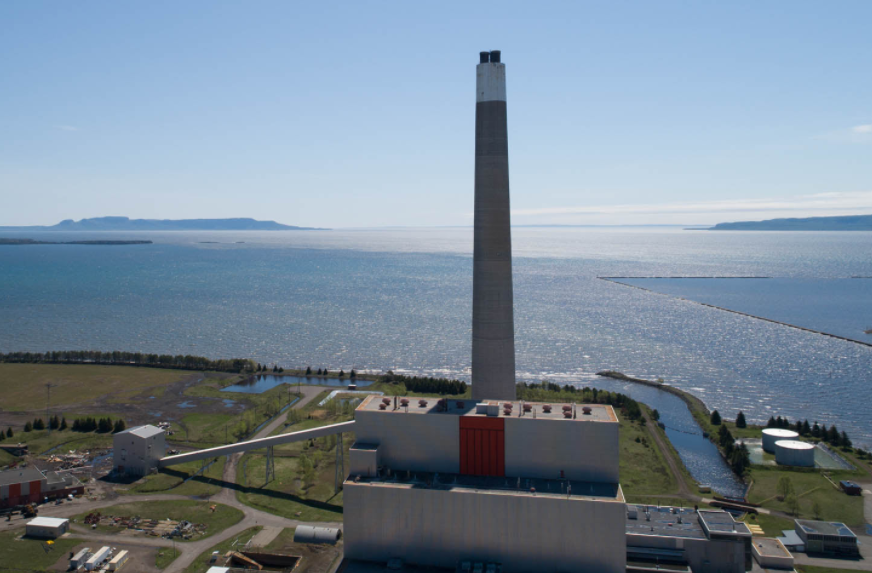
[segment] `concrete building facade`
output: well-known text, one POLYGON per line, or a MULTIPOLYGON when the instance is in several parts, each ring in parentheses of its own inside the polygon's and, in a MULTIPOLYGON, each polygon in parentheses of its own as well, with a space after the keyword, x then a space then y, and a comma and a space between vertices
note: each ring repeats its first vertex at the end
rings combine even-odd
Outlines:
POLYGON ((165 431, 149 424, 132 428, 116 433, 113 437, 113 464, 116 472, 133 476, 142 476, 147 474, 158 467, 160 459, 165 455, 166 450, 165 431))
POLYGON ((499 51, 481 53, 476 72, 474 241, 473 258, 472 376, 472 395, 474 400, 480 401, 485 399, 512 400, 516 398, 512 268, 507 125, 506 88, 505 64, 501 62, 499 51))
POLYGON ((591 405, 588 413, 570 406, 508 402, 476 404, 468 400, 408 399, 408 406, 394 399, 370 395, 355 411, 355 442, 350 459, 350 475, 344 484, 345 554, 348 559, 382 562, 397 559, 416 565, 453 568, 465 561, 499 563, 507 573, 530 571, 624 571, 626 566, 625 503, 618 481, 618 420, 611 406, 591 405))

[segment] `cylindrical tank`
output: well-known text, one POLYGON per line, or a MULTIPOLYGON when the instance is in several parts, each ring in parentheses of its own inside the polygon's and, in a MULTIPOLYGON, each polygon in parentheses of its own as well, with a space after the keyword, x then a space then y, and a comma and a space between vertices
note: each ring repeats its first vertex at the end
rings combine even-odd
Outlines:
POLYGON ((776 462, 781 465, 807 467, 814 467, 814 452, 815 446, 810 443, 793 440, 780 440, 775 443, 775 450, 776 462))
POLYGON ((770 453, 775 453, 775 443, 780 440, 796 440, 799 436, 797 432, 791 430, 775 428, 765 428, 762 433, 762 446, 764 451, 770 453))

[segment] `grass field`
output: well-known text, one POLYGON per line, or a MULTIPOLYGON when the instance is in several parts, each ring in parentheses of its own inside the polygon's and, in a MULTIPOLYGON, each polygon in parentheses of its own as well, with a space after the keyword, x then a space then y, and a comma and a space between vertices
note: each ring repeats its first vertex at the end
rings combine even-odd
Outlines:
POLYGON ((93 432, 74 432, 68 429, 64 431, 54 430, 50 433, 46 430, 15 433, 12 438, 1 439, 1 443, 16 443, 20 442, 27 443, 31 454, 38 455, 55 448, 64 453, 68 450, 98 449, 112 447, 112 433, 101 434, 93 432))
MULTIPOLYGON (((243 512, 233 507, 218 504, 215 512, 210 511, 211 503, 206 501, 184 500, 172 501, 144 501, 114 505, 101 510, 102 515, 121 516, 138 516, 145 519, 172 520, 186 520, 196 523, 205 523, 207 527, 205 535, 196 539, 201 539, 217 533, 238 522, 243 518, 243 512)), ((75 517, 80 523, 88 513, 75 517)), ((111 532, 118 529, 101 527, 104 531, 111 532)), ((176 541, 184 542, 180 538, 176 541)))
POLYGON ((3 408, 7 411, 17 412, 45 408, 46 400, 45 384, 51 383, 52 403, 60 405, 87 404, 106 396, 116 403, 126 402, 147 391, 153 392, 191 375, 190 371, 119 366, 27 364, 17 364, 1 363, 0 368, 0 378, 3 382, 3 408))
POLYGON ((222 555, 232 548, 234 543, 242 546, 263 528, 259 526, 252 528, 246 529, 237 536, 220 543, 210 548, 198 556, 192 564, 187 568, 184 573, 204 573, 210 568, 209 561, 213 552, 218 551, 222 555))
MULTIPOLYGON (((816 501, 819 507, 821 520, 841 521, 849 525, 859 525, 863 523, 863 499, 858 496, 849 496, 836 489, 825 479, 819 470, 801 471, 765 466, 753 466, 751 471, 752 487, 748 495, 749 501, 762 504, 764 507, 789 513, 790 509, 785 502, 778 500, 777 485, 781 477, 785 476, 789 478, 799 502, 798 517, 812 519, 816 517, 813 510, 816 501)), ((831 472, 830 477, 835 481, 855 477, 858 472, 831 472)))
POLYGON ((149 493, 173 494, 204 497, 213 495, 219 492, 222 487, 215 482, 220 482, 222 476, 226 458, 222 455, 201 474, 186 482, 184 481, 201 469, 201 462, 197 461, 161 469, 158 473, 144 477, 127 489, 118 489, 122 495, 137 495, 149 493))
POLYGON ((632 502, 638 496, 675 493, 678 489, 678 485, 669 470, 663 454, 649 434, 648 429, 638 424, 620 417, 620 482, 627 499, 632 502))
POLYGON ((793 529, 795 524, 792 520, 761 513, 759 514, 746 514, 743 521, 749 524, 756 524, 763 528, 765 535, 769 537, 777 537, 782 536, 784 530, 793 529))
POLYGON ((81 539, 61 538, 54 541, 53 545, 47 546, 43 540, 31 539, 16 539, 24 534, 24 529, 19 529, 0 533, 0 570, 9 571, 18 569, 26 571, 43 571, 67 555, 72 548, 81 543, 81 539), (48 552, 44 547, 52 547, 48 552))

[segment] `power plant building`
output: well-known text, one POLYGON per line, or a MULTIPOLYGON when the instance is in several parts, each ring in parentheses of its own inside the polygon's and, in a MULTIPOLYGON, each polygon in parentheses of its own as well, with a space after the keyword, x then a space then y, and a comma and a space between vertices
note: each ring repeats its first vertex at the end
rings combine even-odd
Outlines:
POLYGON ((357 464, 353 457, 349 477, 344 484, 345 556, 350 559, 381 562, 399 560, 405 563, 453 569, 464 562, 501 564, 503 572, 560 571, 622 572, 626 569, 625 502, 618 480, 618 420, 611 405, 580 406, 514 402, 383 398, 371 395, 355 411, 356 449, 371 453, 378 471, 372 472, 373 460, 357 464))

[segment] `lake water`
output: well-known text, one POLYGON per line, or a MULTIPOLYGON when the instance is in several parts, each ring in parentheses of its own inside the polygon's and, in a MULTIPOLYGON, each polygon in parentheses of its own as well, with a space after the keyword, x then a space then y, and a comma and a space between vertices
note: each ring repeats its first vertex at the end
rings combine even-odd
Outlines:
POLYGON ((872 335, 865 332, 872 329, 872 277, 854 278, 656 278, 614 279, 620 283, 631 285, 674 296, 839 336, 872 344, 872 335))
MULTIPOLYGON (((0 350, 119 349, 226 357, 240 356, 288 367, 306 366, 438 375, 469 379, 472 229, 356 230, 321 232, 104 233, 82 234, 74 238, 152 239, 156 244, 135 246, 0 246, 0 350)), ((597 370, 612 369, 645 378, 658 378, 691 392, 730 419, 741 409, 751 421, 766 421, 772 414, 836 424, 861 445, 872 446, 872 348, 601 280, 600 276, 768 276, 783 279, 841 279, 872 275, 872 233, 707 232, 672 229, 515 228, 513 237, 518 378, 585 385, 597 370)), ((28 233, 24 236, 44 240, 46 234, 28 233)), ((50 234, 56 240, 70 239, 68 234, 50 234)))
MULTIPOLYGON (((233 392, 240 393, 259 394, 265 392, 282 384, 298 385, 296 384, 332 387, 347 387, 351 383, 350 379, 304 377, 275 375, 257 375, 251 379, 237 384, 222 388, 221 392, 233 392)), ((371 381, 362 380, 353 382, 359 387, 365 387, 371 385, 371 381)))

